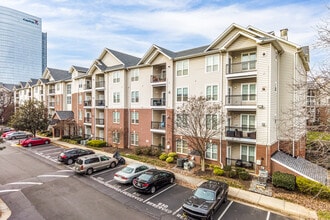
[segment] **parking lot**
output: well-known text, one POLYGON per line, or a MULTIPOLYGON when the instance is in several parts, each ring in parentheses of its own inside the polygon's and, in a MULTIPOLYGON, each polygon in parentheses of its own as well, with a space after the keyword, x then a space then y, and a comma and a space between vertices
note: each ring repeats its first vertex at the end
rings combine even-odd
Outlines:
MULTIPOLYGON (((141 210, 158 219, 185 219, 181 210, 181 206, 185 198, 192 194, 192 189, 180 185, 176 183, 168 185, 158 190, 153 194, 144 194, 136 192, 134 188, 131 184, 125 185, 117 183, 114 179, 114 174, 125 166, 123 164, 112 169, 109 169, 97 172, 89 176, 87 175, 77 175, 78 177, 90 182, 95 185, 98 184, 104 188, 111 197, 130 207, 141 210)), ((255 219, 278 220, 291 219, 269 211, 245 204, 229 200, 227 203, 223 204, 215 214, 214 219, 244 219, 250 220, 255 219)), ((60 166, 63 166, 63 169, 72 169, 73 165, 64 165, 57 161, 57 156, 65 149, 51 144, 44 145, 22 148, 24 150, 34 154, 52 163, 55 163, 60 166)), ((9 141, 13 143, 18 143, 18 141, 9 141)))

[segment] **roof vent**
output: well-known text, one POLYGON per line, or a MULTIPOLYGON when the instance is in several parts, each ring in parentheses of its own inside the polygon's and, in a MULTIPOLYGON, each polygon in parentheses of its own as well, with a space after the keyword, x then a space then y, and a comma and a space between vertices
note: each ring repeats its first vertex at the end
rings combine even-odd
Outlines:
POLYGON ((288 40, 288 29, 287 28, 285 29, 281 29, 280 31, 280 35, 282 39, 287 40, 288 40))

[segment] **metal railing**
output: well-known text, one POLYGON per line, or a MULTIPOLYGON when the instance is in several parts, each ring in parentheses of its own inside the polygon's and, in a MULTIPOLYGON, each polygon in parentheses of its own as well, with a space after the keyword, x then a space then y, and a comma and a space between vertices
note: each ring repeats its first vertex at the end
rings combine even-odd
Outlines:
POLYGON ((87 90, 92 89, 92 85, 90 84, 84 84, 84 90, 87 90))
POLYGON ((96 118, 95 121, 96 124, 99 125, 104 125, 104 118, 96 118))
POLYGON ((154 74, 150 76, 150 79, 151 83, 164 82, 166 82, 166 74, 154 74))
POLYGON ((151 124, 151 129, 158 129, 165 130, 165 124, 166 126, 165 122, 160 122, 152 121, 151 124))
POLYGON ((95 83, 95 87, 98 88, 106 86, 105 85, 105 81, 98 81, 96 82, 95 83))
POLYGON ((238 167, 243 167, 249 169, 253 169, 254 167, 254 162, 252 161, 246 161, 241 159, 227 158, 226 156, 226 165, 228 165, 238 167))
POLYGON ((49 89, 49 94, 51 94, 55 93, 55 89, 49 89))
POLYGON ((49 107, 54 107, 55 106, 55 102, 49 102, 48 106, 49 104, 49 107))
POLYGON ((166 100, 162 98, 151 98, 151 106, 165 106, 166 104, 166 100))
POLYGON ((247 105, 256 104, 256 94, 248 94, 244 95, 226 95, 225 100, 226 105, 235 106, 247 105))
POLYGON ((254 60, 250 61, 242 62, 238 63, 226 64, 226 74, 230 74, 243 72, 252 71, 256 70, 256 60, 254 60))
POLYGON ((84 101, 84 106, 92 106, 92 101, 90 100, 86 100, 88 101, 84 101))
POLYGON ((84 123, 91 123, 92 122, 92 118, 88 117, 85 117, 84 119, 84 123))
POLYGON ((227 137, 244 138, 252 139, 256 139, 256 128, 254 127, 244 127, 246 126, 238 127, 226 126, 225 129, 226 133, 225 136, 227 137))
POLYGON ((105 100, 95 100, 95 106, 105 106, 105 100))

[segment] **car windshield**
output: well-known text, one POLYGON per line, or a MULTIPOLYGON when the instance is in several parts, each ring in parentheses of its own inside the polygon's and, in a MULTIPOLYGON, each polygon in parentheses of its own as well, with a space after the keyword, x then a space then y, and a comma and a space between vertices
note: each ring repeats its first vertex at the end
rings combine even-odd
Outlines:
POLYGON ((124 168, 123 167, 122 172, 123 172, 128 174, 133 173, 134 169, 132 167, 128 167, 128 166, 124 168))
POLYGON ((143 174, 139 176, 138 179, 144 181, 149 181, 152 177, 152 175, 150 174, 143 174))
POLYGON ((195 197, 206 200, 210 201, 214 201, 215 199, 215 193, 212 191, 202 188, 199 188, 195 191, 194 195, 195 197))

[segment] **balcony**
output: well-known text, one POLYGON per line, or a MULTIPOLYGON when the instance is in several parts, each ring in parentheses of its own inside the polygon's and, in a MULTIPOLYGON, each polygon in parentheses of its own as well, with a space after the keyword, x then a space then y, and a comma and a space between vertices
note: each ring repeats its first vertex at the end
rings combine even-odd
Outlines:
POLYGON ((226 74, 232 74, 245 72, 256 71, 256 60, 253 60, 251 61, 242 62, 238 63, 226 64, 226 74))
POLYGON ((40 90, 40 94, 42 95, 43 94, 43 90, 40 90))
POLYGON ((92 123, 92 118, 88 117, 85 117, 84 119, 84 123, 92 123))
POLYGON ((241 167, 248 169, 249 169, 253 170, 255 166, 255 163, 252 161, 247 161, 239 159, 230 158, 226 158, 226 165, 230 166, 241 167))
POLYGON ((226 126, 225 129, 226 129, 226 133, 225 135, 227 140, 233 140, 242 139, 246 139, 255 141, 256 139, 256 129, 253 127, 248 127, 242 126, 244 127, 238 127, 226 126))
POLYGON ((151 129, 158 129, 165 130, 165 122, 161 122, 153 121, 151 123, 151 129))
POLYGON ((92 85, 90 84, 84 84, 84 90, 88 90, 92 89, 92 85))
POLYGON ((240 110, 255 111, 257 106, 256 97, 256 95, 254 94, 249 94, 245 95, 226 95, 225 100, 225 105, 226 109, 231 110, 240 110))
POLYGON ((104 125, 104 118, 96 118, 96 122, 95 120, 96 125, 104 125))
POLYGON ((84 101, 84 107, 91 107, 92 105, 92 101, 90 100, 86 100, 88 101, 84 101))
POLYGON ((165 106, 166 104, 166 100, 162 98, 151 98, 151 106, 159 106, 157 107, 161 106, 165 106))
POLYGON ((85 134, 84 137, 84 139, 90 139, 91 138, 91 134, 85 134))
POLYGON ((150 82, 153 84, 161 84, 166 83, 166 73, 162 73, 158 74, 154 74, 150 76, 150 82))
POLYGON ((105 100, 95 100, 95 106, 105 106, 105 100))
POLYGON ((50 107, 55 107, 55 102, 49 102, 48 105, 50 107))
POLYGON ((55 93, 55 89, 49 89, 49 94, 54 94, 55 93))
POLYGON ((101 88, 105 87, 105 81, 96 81, 95 84, 95 88, 101 88))

